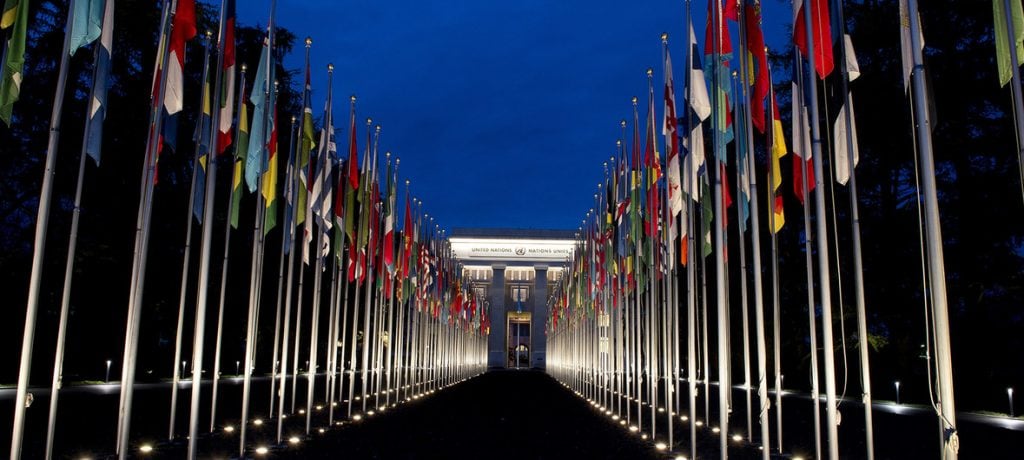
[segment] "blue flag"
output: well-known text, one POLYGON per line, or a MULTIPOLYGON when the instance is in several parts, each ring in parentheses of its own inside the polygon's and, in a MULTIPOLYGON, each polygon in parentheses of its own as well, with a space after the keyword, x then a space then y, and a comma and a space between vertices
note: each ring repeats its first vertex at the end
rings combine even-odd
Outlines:
MULTIPOLYGON (((267 95, 268 83, 273 81, 267 79, 267 74, 269 46, 265 39, 264 48, 257 69, 250 98, 254 106, 254 110, 245 167, 245 177, 247 186, 250 192, 255 192, 257 188, 257 181, 263 171, 263 154, 267 141, 266 137, 268 133, 264 120, 268 120, 272 117, 267 116, 269 107, 267 95)), ((272 87, 269 92, 272 96, 272 87)))
POLYGON ((103 125, 107 108, 107 95, 109 87, 109 77, 111 65, 113 28, 114 24, 114 8, 115 0, 106 0, 104 9, 103 22, 99 45, 96 49, 93 85, 90 95, 85 134, 85 151, 99 166, 102 146, 103 125))
POLYGON ((73 56, 76 50, 91 43, 100 37, 101 33, 106 2, 103 0, 78 0, 75 4, 70 32, 69 53, 73 56))

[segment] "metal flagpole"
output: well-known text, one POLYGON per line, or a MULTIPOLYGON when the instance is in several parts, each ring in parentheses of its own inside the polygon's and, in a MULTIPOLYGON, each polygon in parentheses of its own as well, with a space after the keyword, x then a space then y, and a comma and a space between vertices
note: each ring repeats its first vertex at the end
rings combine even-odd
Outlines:
POLYGON ((173 27, 173 19, 178 0, 165 0, 162 22, 162 32, 157 55, 158 63, 154 72, 155 76, 162 73, 157 90, 152 101, 146 151, 140 182, 140 199, 136 225, 136 236, 133 257, 133 269, 130 287, 124 351, 125 355, 122 363, 117 442, 116 452, 121 460, 127 456, 134 387, 137 347, 141 315, 143 288, 145 279, 154 184, 156 177, 156 161, 161 148, 161 134, 164 118, 163 114, 167 81, 166 74, 162 69, 166 69, 169 59, 169 40, 173 27))
MULTIPOLYGON (((192 222, 197 178, 200 166, 201 148, 200 144, 203 128, 202 124, 203 108, 208 102, 207 89, 202 89, 197 119, 198 127, 193 138, 195 147, 189 195, 188 207, 186 211, 186 237, 183 249, 184 257, 182 265, 182 273, 179 294, 179 305, 175 341, 175 352, 172 364, 172 379, 171 398, 169 414, 168 439, 174 438, 178 393, 182 375, 185 371, 183 367, 178 365, 181 360, 185 310, 189 276, 193 226, 192 222)), ((204 47, 203 70, 201 76, 201 85, 206 85, 208 77, 212 32, 207 30, 204 39, 204 47)))
MULTIPOLYGON (((214 366, 212 380, 212 391, 210 423, 210 432, 214 431, 216 418, 218 394, 220 375, 220 368, 223 332, 223 321, 227 284, 227 278, 229 265, 231 225, 230 220, 235 211, 235 203, 232 194, 228 194, 228 223, 225 227, 224 251, 221 274, 221 282, 217 321, 217 332, 215 346, 214 366)), ((239 123, 235 131, 234 139, 239 139, 242 130, 241 111, 244 103, 245 93, 245 79, 246 67, 243 63, 241 67, 238 101, 235 113, 239 114, 239 123)), ((242 161, 236 153, 234 164, 242 161)), ((241 168, 234 173, 238 173, 241 181, 241 168)), ((237 192, 242 193, 241 186, 237 192)))
MULTIPOLYGON (((779 292, 778 261, 776 219, 774 210, 775 202, 775 186, 772 178, 776 174, 782 174, 773 170, 775 166, 774 161, 768 161, 769 180, 768 191, 769 220, 771 243, 773 322, 773 356, 776 418, 777 452, 782 454, 782 445, 781 352, 781 328, 780 324, 781 318, 779 292)), ((775 138, 773 126, 771 139, 772 144, 767 147, 767 151, 771 153, 775 143, 784 141, 775 138)), ((775 104, 774 85, 769 85, 769 96, 772 106, 775 104)), ((769 450, 768 441, 771 437, 765 436, 765 451, 769 450)), ((762 404, 762 410, 766 410, 769 404, 766 399, 762 404)), ((793 126, 798 126, 795 121, 793 126)), ((799 117, 799 113, 793 116, 799 117)))
MULTIPOLYGON (((933 308, 933 322, 938 380, 939 409, 942 432, 943 459, 954 460, 958 457, 959 441, 956 426, 956 417, 953 384, 949 325, 944 266, 944 259, 938 205, 934 158, 932 150, 931 121, 927 107, 926 80, 923 62, 921 27, 917 0, 907 0, 911 31, 912 55, 914 70, 912 76, 915 113, 917 114, 916 126, 919 154, 921 158, 925 207, 925 225, 927 237, 929 283, 932 287, 930 294, 933 308)), ((1019 88, 1020 84, 1018 79, 1015 83, 1019 88)), ((1014 55, 1015 49, 1009 52, 1014 55)))
MULTIPOLYGON (((751 120, 751 106, 748 77, 751 71, 748 59, 740 59, 739 73, 733 72, 734 86, 738 88, 739 95, 734 104, 736 113, 740 121, 738 128, 742 131, 736 134, 737 141, 736 148, 736 186, 738 202, 737 213, 740 228, 739 237, 741 276, 741 303, 743 339, 744 385, 746 404, 746 435, 748 442, 753 442, 752 407, 750 371, 751 370, 748 283, 748 268, 745 237, 746 221, 742 212, 744 199, 756 206, 756 199, 748 195, 755 190, 751 187, 746 198, 742 197, 744 182, 749 182, 742 172, 746 169, 746 176, 752 176, 754 170, 747 165, 747 158, 754 154, 752 146, 753 138, 751 120)), ((738 8, 739 56, 748 56, 746 29, 745 7, 741 4, 738 8)), ((751 231, 751 240, 756 241, 759 237, 756 231, 751 231)), ((754 294, 757 299, 761 295, 758 289, 754 294)))
MULTIPOLYGON (((293 347, 293 361, 291 385, 292 389, 290 407, 290 413, 294 414, 296 410, 297 381, 299 373, 299 366, 300 340, 302 328, 302 317, 304 290, 304 279, 308 264, 304 260, 299 266, 298 289, 296 304, 295 335, 293 347)), ((320 254, 321 249, 320 247, 321 241, 316 243, 317 254, 320 254)))
MULTIPOLYGON (((88 141, 92 117, 87 113, 85 119, 85 125, 83 131, 83 141, 80 155, 75 197, 66 262, 56 349, 50 401, 46 446, 46 459, 50 460, 52 457, 59 392, 61 386, 67 324, 70 304, 70 298, 78 234, 88 141)), ((97 44, 94 51, 93 85, 88 101, 95 101, 96 85, 96 78, 100 63, 99 61, 101 44, 97 44)), ((111 33, 108 28, 112 28, 112 24, 107 24, 106 21, 113 21, 114 0, 109 0, 105 5, 103 30, 111 33)), ((73 16, 74 9, 73 4, 69 4, 69 16, 73 16)))
POLYGON ((723 137, 719 124, 724 122, 724 117, 721 113, 721 65, 720 61, 721 43, 721 5, 716 1, 712 12, 713 68, 713 91, 715 101, 712 105, 714 160, 715 177, 714 186, 714 204, 717 218, 715 224, 715 249, 716 295, 718 326, 719 330, 717 335, 719 388, 719 431, 721 458, 725 460, 728 456, 729 381, 729 347, 727 331, 723 328, 728 324, 729 312, 725 297, 725 262, 724 258, 725 244, 724 226, 725 212, 723 200, 723 183, 724 165, 719 155, 720 151, 724 152, 723 137), (723 117, 721 122, 718 117, 723 117))
MULTIPOLYGON (((208 168, 205 187, 202 235, 201 239, 199 279, 194 332, 191 404, 188 446, 188 457, 192 459, 196 458, 199 429, 199 418, 202 370, 204 357, 206 310, 207 306, 210 273, 210 260, 212 249, 212 238, 217 168, 217 156, 220 152, 219 119, 221 111, 211 109, 210 138, 210 148, 207 159, 208 168)), ((222 88, 225 30, 225 0, 221 1, 219 28, 217 44, 217 61, 213 101, 220 101, 222 88)), ((203 66, 209 66, 207 60, 203 66)))
MULTIPOLYGON (((250 295, 245 356, 244 361, 245 367, 244 371, 240 434, 239 439, 239 457, 244 456, 248 421, 252 373, 255 359, 260 297, 262 286, 263 222, 266 210, 265 199, 263 195, 263 177, 257 177, 256 209, 253 236, 252 264, 250 278, 250 295)), ((271 78, 275 64, 272 59, 275 45, 275 22, 276 0, 272 0, 268 26, 267 49, 267 64, 264 88, 264 101, 270 101, 273 82, 271 78)), ((263 117, 260 121, 265 128, 269 117, 273 116, 269 110, 264 110, 263 117)), ((267 156, 262 154, 260 174, 265 173, 267 156)), ((258 139, 265 144, 261 147, 266 150, 265 139, 258 139)), ((264 128, 264 136, 268 134, 264 128)))
MULTIPOLYGON (((33 261, 27 302, 24 333, 22 343, 18 382, 15 400, 14 426, 12 432, 11 459, 16 460, 21 456, 26 410, 30 404, 27 398, 40 291, 49 215, 55 165, 61 125, 61 118, 67 78, 70 40, 70 30, 74 17, 74 0, 70 0, 57 82, 51 116, 48 145, 41 191, 36 221, 33 261)), ((20 6, 26 9, 29 4, 25 3, 20 6)))
MULTIPOLYGON (((801 183, 803 196, 804 246, 806 271, 807 301, 811 366, 811 394, 814 410, 815 454, 818 459, 821 455, 821 433, 818 358, 818 347, 816 317, 814 299, 813 244, 815 237, 811 234, 808 176, 808 170, 806 158, 806 151, 800 159, 802 175, 801 183)), ((794 133, 794 150, 798 152, 804 149, 808 143, 806 139, 808 135, 808 123, 803 93, 805 93, 803 80, 805 76, 801 70, 802 63, 798 52, 794 46, 795 61, 797 69, 794 73, 797 81, 795 92, 800 93, 792 96, 794 103, 794 111, 798 120, 794 122, 794 126, 800 125, 794 132, 799 132, 799 137, 794 133)))
MULTIPOLYGON (((358 266, 362 266, 365 290, 363 310, 364 314, 363 320, 361 387, 362 412, 366 412, 366 407, 369 365, 369 341, 371 318, 371 286, 373 278, 372 267, 372 256, 364 255, 365 261, 357 261, 358 266)), ((369 220, 373 214, 371 192, 376 173, 377 149, 380 132, 378 128, 373 144, 373 156, 370 164, 363 163, 366 172, 363 176, 365 181, 361 186, 364 198, 360 206, 360 233, 365 232, 369 236, 370 227, 369 220)), ((360 242, 358 250, 362 251, 366 250, 360 242)), ((369 160, 370 147, 368 144, 366 152, 369 160)), ((368 129, 372 122, 368 118, 368 129)), ((367 238, 367 244, 369 244, 369 238, 367 238)))
POLYGON ((272 352, 268 417, 274 417, 276 398, 275 390, 278 377, 280 348, 285 347, 285 343, 281 339, 281 313, 285 283, 285 261, 289 258, 294 245, 293 236, 292 212, 290 208, 294 206, 295 196, 293 182, 297 182, 295 169, 296 161, 296 144, 299 136, 296 123, 297 117, 293 115, 291 121, 289 144, 289 160, 286 169, 286 198, 289 202, 286 206, 281 248, 279 255, 279 268, 272 352))
MULTIPOLYGON (((289 342, 291 311, 296 249, 293 237, 289 247, 287 263, 288 267, 287 280, 285 287, 285 305, 280 346, 281 350, 281 359, 280 372, 271 378, 279 380, 275 392, 271 392, 271 408, 273 408, 273 398, 277 398, 278 404, 276 441, 280 443, 282 439, 285 388, 287 376, 288 354, 288 346, 289 342)), ((301 153, 292 157, 293 165, 291 173, 295 175, 291 178, 289 194, 294 201, 300 184, 297 179, 301 153)), ((283 229, 283 235, 294 231, 294 225, 291 218, 286 218, 287 228, 283 229)), ((297 150, 296 146, 301 146, 300 134, 293 139, 292 147, 297 150)), ((275 344, 275 354, 272 365, 277 366, 277 348, 275 344)), ((311 41, 308 37, 306 40, 307 54, 311 41)), ((313 218, 307 213, 306 218, 313 218)))
MULTIPOLYGON (((757 110, 764 111, 761 101, 751 102, 749 89, 752 82, 748 81, 750 73, 749 68, 750 62, 746 59, 740 59, 740 76, 744 113, 742 129, 746 138, 746 164, 749 187, 752 256, 754 267, 753 271, 755 314, 755 327, 758 373, 757 377, 759 409, 759 419, 762 449, 762 459, 767 460, 770 456, 770 442, 768 413, 769 405, 767 390, 767 357, 764 324, 764 305, 761 255, 759 229, 760 220, 754 151, 753 131, 751 127, 753 103, 758 103, 757 110)), ((741 56, 747 56, 747 40, 745 27, 739 27, 741 56)), ((748 409, 750 406, 749 365, 745 370, 748 409)), ((740 24, 746 24, 746 14, 745 7, 739 8, 740 24)), ((748 440, 753 440, 753 430, 748 412, 748 440)), ((749 346, 745 332, 744 356, 749 356, 749 346)), ((744 312, 744 330, 747 330, 748 315, 744 312)), ((770 200, 769 210, 773 209, 774 200, 770 200)), ((771 155, 771 145, 767 150, 771 155)), ((773 183, 769 180, 769 190, 773 183)), ((765 77, 770 79, 770 73, 765 77)))
MULTIPOLYGON (((311 328, 309 342, 309 363, 307 367, 307 390, 305 432, 308 436, 311 429, 317 360, 317 343, 319 332, 320 305, 322 301, 322 295, 321 291, 324 267, 324 255, 320 246, 324 238, 325 225, 319 225, 316 238, 317 246, 316 262, 314 272, 314 283, 311 315, 310 316, 311 328)), ((325 184, 328 179, 324 176, 328 168, 320 166, 320 184, 325 184)), ((320 161, 329 161, 329 149, 326 145, 322 147, 324 152, 320 161)), ((329 83, 333 77, 333 66, 329 66, 329 83)), ((321 193, 321 202, 329 197, 323 197, 324 192, 322 188, 321 193)), ((330 125, 324 127, 329 135, 330 125)), ((317 212, 322 213, 322 204, 317 212)))
MULTIPOLYGON (((738 142, 735 150, 736 158, 736 181, 737 201, 741 202, 737 207, 737 216, 740 228, 739 237, 740 270, 741 280, 741 307, 743 338, 743 361, 744 389, 746 405, 746 434, 748 442, 752 440, 752 417, 751 410, 752 406, 750 376, 749 304, 747 285, 747 268, 744 217, 742 213, 742 186, 744 182, 742 171, 746 157, 751 152, 743 152, 738 142)), ((745 81, 737 84, 738 74, 733 72, 733 85, 735 90, 738 86, 741 97, 736 99, 734 103, 734 113, 739 114, 738 110, 743 110, 744 107, 749 108, 749 104, 744 100, 741 108, 741 98, 745 99, 747 94, 745 81)), ((737 126, 742 131, 737 134, 737 140, 750 134, 747 119, 744 115, 737 126)), ((740 56, 745 55, 743 32, 743 27, 740 27, 740 56)), ((740 59, 742 72, 746 72, 744 60, 740 59)), ((756 239, 756 234, 752 232, 752 239, 756 239)), ((739 14, 743 14, 741 7, 739 14)), ((740 24, 743 24, 741 15, 740 24)))
MULTIPOLYGON (((811 140, 816 186, 818 191, 815 195, 816 230, 818 251, 819 293, 821 303, 825 374, 827 427, 829 458, 835 460, 839 457, 838 418, 836 403, 834 348, 832 325, 832 315, 828 234, 823 185, 823 161, 822 157, 818 107, 818 96, 814 79, 813 57, 811 64, 808 68, 809 92, 805 92, 809 97, 811 140)), ((808 1, 804 9, 805 29, 809 35, 813 29, 812 22, 812 6, 808 1)), ((815 41, 807 37, 807 56, 815 56, 815 41)))
MULTIPOLYGON (((854 283, 857 314, 858 339, 862 392, 862 402, 865 420, 865 445, 867 460, 874 460, 874 450, 871 385, 868 336, 864 290, 863 269, 858 197, 855 168, 855 152, 848 152, 849 188, 854 267, 854 283)), ((839 48, 842 77, 840 81, 840 90, 845 98, 843 106, 846 129, 846 144, 851 151, 855 143, 853 128, 852 95, 848 88, 850 82, 849 69, 847 65, 847 48, 844 43, 839 48)), ((1018 132, 1023 132, 1024 122, 1021 118, 1024 110, 1020 104, 1020 81, 1018 80, 1013 92, 1017 96, 1018 132)), ((838 22, 841 26, 841 32, 845 34, 844 10, 840 1, 837 9, 838 22)), ((1019 76, 1019 71, 1015 65, 1015 75, 1019 76)), ((1011 54, 1016 60, 1016 53, 1011 54)))

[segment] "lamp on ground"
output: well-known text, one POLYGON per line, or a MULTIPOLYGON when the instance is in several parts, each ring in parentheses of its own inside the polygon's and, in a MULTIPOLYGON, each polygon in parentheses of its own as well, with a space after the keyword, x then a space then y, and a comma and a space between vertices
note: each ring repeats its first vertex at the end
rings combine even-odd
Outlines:
POLYGON ((106 359, 106 369, 105 382, 109 384, 110 376, 110 370, 112 361, 108 359, 107 361, 106 359))
POLYGON ((899 405, 900 403, 900 381, 896 380, 894 383, 895 388, 896 392, 896 404, 899 405))
POLYGON ((1014 412, 1013 395, 1013 390, 1012 386, 1007 388, 1007 392, 1009 403, 1009 410, 1010 416, 1011 418, 1015 416, 1014 412))

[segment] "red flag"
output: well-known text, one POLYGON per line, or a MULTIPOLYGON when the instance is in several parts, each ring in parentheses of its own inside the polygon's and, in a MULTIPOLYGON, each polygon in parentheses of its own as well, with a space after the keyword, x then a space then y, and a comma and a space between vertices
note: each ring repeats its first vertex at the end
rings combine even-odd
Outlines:
POLYGON ((761 24, 762 19, 761 12, 760 0, 752 0, 745 4, 745 26, 747 42, 747 48, 753 57, 756 65, 756 71, 753 84, 754 88, 751 103, 751 121, 761 134, 765 132, 765 114, 764 105, 769 92, 770 80, 763 34, 761 24))
MULTIPOLYGON (((811 2, 812 38, 814 49, 814 66, 819 76, 822 80, 831 73, 833 69, 832 38, 830 25, 829 0, 807 0, 811 2)), ((808 57, 806 23, 804 9, 805 5, 803 0, 796 0, 795 6, 797 11, 794 21, 794 42, 804 57, 808 57)))
POLYGON ((815 179, 813 165, 813 158, 808 158, 805 163, 800 155, 793 155, 793 175, 794 193, 802 205, 805 201, 803 190, 803 163, 806 164, 808 183, 807 187, 808 191, 813 191, 815 187, 815 179))

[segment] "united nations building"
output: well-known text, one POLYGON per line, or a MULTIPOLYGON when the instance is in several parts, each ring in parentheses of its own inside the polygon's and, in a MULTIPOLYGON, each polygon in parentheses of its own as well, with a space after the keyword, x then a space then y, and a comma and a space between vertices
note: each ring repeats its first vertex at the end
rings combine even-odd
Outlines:
POLYGON ((545 327, 548 316, 548 286, 563 277, 564 266, 574 251, 574 231, 558 230, 485 229, 455 228, 449 238, 453 253, 463 263, 465 278, 473 280, 478 298, 483 299, 490 315, 491 327, 488 343, 488 368, 545 368, 546 346, 545 327))

